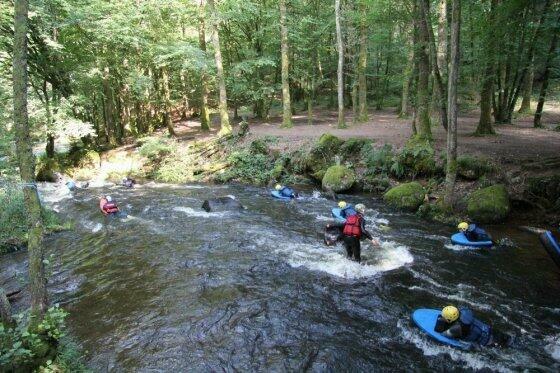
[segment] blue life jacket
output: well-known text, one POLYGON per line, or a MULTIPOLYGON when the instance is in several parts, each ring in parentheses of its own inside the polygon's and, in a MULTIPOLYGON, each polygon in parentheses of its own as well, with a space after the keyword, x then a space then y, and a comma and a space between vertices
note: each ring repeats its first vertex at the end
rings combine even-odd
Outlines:
POLYGON ((288 187, 284 187, 280 190, 280 194, 285 197, 293 197, 294 195, 294 190, 288 187))
POLYGON ((469 327, 469 334, 463 337, 462 340, 476 343, 482 346, 488 345, 491 341, 491 327, 487 324, 475 318, 473 313, 470 309, 466 308, 460 308, 460 323, 469 327))
POLYGON ((465 235, 469 241, 489 241, 493 240, 491 238, 485 230, 479 227, 475 224, 470 224, 465 235))
POLYGON ((347 205, 345 208, 341 209, 341 213, 340 215, 345 218, 357 214, 357 212, 353 207, 352 205, 347 205))
POLYGON ((69 181, 66 183, 66 187, 71 191, 75 190, 76 189, 76 185, 74 181, 69 181))

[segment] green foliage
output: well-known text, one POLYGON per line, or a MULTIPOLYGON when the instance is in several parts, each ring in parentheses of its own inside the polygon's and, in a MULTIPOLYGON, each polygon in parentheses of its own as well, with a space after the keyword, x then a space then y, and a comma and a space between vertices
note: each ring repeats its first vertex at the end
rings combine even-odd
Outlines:
POLYGON ((142 144, 139 150, 140 155, 145 157, 154 162, 165 156, 171 154, 175 150, 174 146, 164 139, 160 137, 157 138, 151 137, 149 138, 145 138, 142 142, 142 144))
POLYGON ((227 158, 231 165, 226 171, 218 176, 217 181, 221 182, 225 182, 233 180, 245 183, 253 183, 259 185, 265 185, 268 181, 272 179, 272 170, 274 166, 273 160, 269 157, 263 154, 255 154, 246 149, 235 151, 227 158))
POLYGON ((426 193, 425 189, 417 182, 411 182, 409 183, 402 184, 392 188, 387 192, 385 194, 383 198, 385 202, 394 207, 400 209, 413 212, 417 210, 423 203, 426 193))
POLYGON ((504 185, 500 184, 478 190, 471 194, 468 199, 467 212, 469 216, 474 220, 481 223, 494 223, 502 221, 506 218, 510 210, 510 203, 507 191, 504 185))
POLYGON ((457 159, 458 170, 457 168, 458 175, 468 180, 475 180, 494 171, 494 167, 489 161, 485 159, 468 156, 462 156, 457 159))
POLYGON ((387 175, 392 172, 392 168, 394 163, 394 155, 391 144, 385 144, 382 148, 377 148, 370 146, 364 146, 361 151, 361 156, 367 168, 366 174, 371 175, 382 174, 387 175))
POLYGON ((380 175, 364 174, 361 181, 363 190, 369 192, 382 193, 386 191, 390 188, 391 184, 390 180, 387 176, 383 174, 380 175))
POLYGON ((344 142, 340 149, 340 154, 346 157, 352 157, 359 156, 362 152, 363 149, 367 149, 371 148, 372 141, 370 139, 362 138, 350 138, 344 142))
POLYGON ((49 355, 51 350, 57 345, 64 333, 64 323, 67 313, 57 305, 48 309, 43 320, 37 326, 35 330, 29 329, 29 316, 22 314, 16 316, 17 324, 15 328, 7 328, 0 323, 0 371, 9 370, 25 370, 34 368, 43 363, 43 359, 49 355))
POLYGON ((418 138, 412 138, 407 143, 400 153, 398 154, 392 167, 392 171, 397 177, 401 177, 406 174, 412 177, 421 176, 429 176, 433 175, 436 169, 435 154, 433 147, 430 141, 418 138))
POLYGON ((325 173, 322 180, 322 186, 324 190, 331 190, 337 193, 349 190, 354 184, 356 180, 356 176, 354 172, 350 169, 344 166, 340 165, 335 165, 328 168, 325 173))

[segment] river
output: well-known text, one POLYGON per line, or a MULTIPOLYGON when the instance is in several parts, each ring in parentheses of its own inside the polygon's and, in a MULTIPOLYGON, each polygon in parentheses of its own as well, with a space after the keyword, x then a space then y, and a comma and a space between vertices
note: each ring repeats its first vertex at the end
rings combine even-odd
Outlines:
MULTIPOLYGON (((68 327, 85 351, 87 364, 95 371, 335 371, 488 369, 498 371, 523 370, 559 371, 560 367, 560 272, 533 235, 512 229, 490 227, 495 238, 507 237, 511 245, 476 252, 449 244, 450 228, 389 210, 378 200, 365 196, 347 196, 347 201, 366 203, 368 226, 383 244, 379 249, 363 244, 363 265, 345 259, 343 247, 328 248, 321 242, 320 231, 327 222, 334 203, 309 189, 301 199, 288 203, 271 199, 265 189, 233 185, 220 186, 198 185, 172 186, 151 183, 132 189, 106 185, 70 193, 47 186, 40 187, 43 201, 74 222, 76 229, 51 235, 46 240, 49 264, 51 297, 70 312, 68 327), (439 308, 450 303, 471 307, 482 320, 491 321, 494 327, 516 336, 516 347, 465 352, 442 346, 424 336, 409 320, 415 308, 439 308), (243 211, 207 213, 200 209, 204 198, 233 195, 247 208, 243 211), (122 220, 104 218, 98 211, 98 195, 109 193, 131 217, 122 220)), ((25 272, 25 252, 7 255, 0 265, 5 277, 15 278, 25 272)))

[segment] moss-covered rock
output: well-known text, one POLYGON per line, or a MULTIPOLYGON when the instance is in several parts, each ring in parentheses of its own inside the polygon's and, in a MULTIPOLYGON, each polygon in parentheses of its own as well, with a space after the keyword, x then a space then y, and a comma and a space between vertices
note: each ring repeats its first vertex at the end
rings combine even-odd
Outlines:
POLYGON ((422 185, 417 182, 412 182, 408 183, 402 184, 392 188, 384 195, 383 199, 390 205, 399 209, 414 212, 421 206, 425 198, 426 192, 422 186, 422 185))
POLYGON ((457 172, 459 176, 465 179, 470 180, 476 180, 485 175, 493 172, 494 168, 492 164, 488 160, 480 158, 476 158, 471 156, 462 156, 457 159, 457 172))
POLYGON ((36 180, 42 182, 56 182, 57 180, 57 176, 55 172, 55 170, 54 161, 49 161, 42 164, 38 167, 38 170, 36 176, 36 180))
POLYGON ((362 138, 350 138, 343 143, 340 149, 340 153, 345 157, 351 157, 360 156, 362 149, 367 146, 371 147, 372 142, 370 139, 362 138))
POLYGON ((317 179, 317 176, 325 173, 328 168, 335 163, 335 158, 341 146, 344 142, 336 136, 329 134, 323 134, 305 157, 305 161, 304 162, 306 170, 308 170, 311 175, 319 181, 323 179, 317 179))
POLYGON ((318 144, 319 146, 329 148, 335 151, 336 151, 341 147, 344 142, 343 140, 329 133, 325 133, 319 137, 318 144))
POLYGON ((323 189, 327 190, 331 190, 336 193, 337 193, 349 190, 353 185, 355 183, 356 179, 355 173, 351 170, 344 166, 339 165, 335 165, 328 168, 322 180, 322 185, 323 189))
POLYGON ((477 222, 484 223, 493 223, 502 221, 506 218, 510 210, 510 203, 507 191, 504 185, 499 184, 478 190, 472 193, 468 199, 467 212, 470 218, 477 222))

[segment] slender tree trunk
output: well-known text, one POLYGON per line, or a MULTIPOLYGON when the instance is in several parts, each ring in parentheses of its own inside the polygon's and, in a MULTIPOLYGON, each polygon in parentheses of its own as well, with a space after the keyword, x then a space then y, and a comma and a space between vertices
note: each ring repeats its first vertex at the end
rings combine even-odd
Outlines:
POLYGON ((364 0, 360 1, 360 35, 359 48, 358 71, 358 82, 359 94, 358 92, 359 100, 359 110, 357 120, 359 122, 367 122, 368 118, 367 91, 367 81, 366 77, 367 61, 367 46, 368 40, 367 35, 366 12, 366 8, 364 0))
POLYGON ((338 59, 337 81, 338 99, 338 128, 344 128, 346 127, 344 115, 344 81, 343 77, 344 69, 344 44, 342 36, 341 23, 341 17, 340 0, 335 0, 335 12, 336 34, 337 41, 338 59))
POLYGON ((400 110, 399 117, 404 118, 409 117, 409 103, 410 99, 409 98, 410 90, 414 76, 413 72, 414 68, 414 46, 410 48, 408 55, 407 63, 404 74, 403 81, 400 110))
POLYGON ((280 19, 281 41, 281 70, 282 90, 283 114, 282 127, 287 128, 293 127, 292 118, 289 78, 289 59, 288 36, 288 31, 286 23, 286 0, 280 0, 280 19))
POLYGON ((32 326, 39 323, 47 310, 48 305, 42 241, 43 229, 42 223, 41 206, 35 183, 35 163, 29 129, 27 99, 27 85, 28 81, 27 68, 27 62, 28 0, 15 0, 14 38, 13 51, 13 83, 14 121, 16 141, 16 150, 22 183, 29 228, 28 233, 29 279, 31 298, 31 313, 34 317, 32 322, 32 326))
POLYGON ((534 57, 530 63, 529 69, 523 83, 522 102, 518 113, 531 113, 531 99, 533 87, 534 75, 534 57))
MULTIPOLYGON (((201 70, 201 105, 200 109, 201 129, 207 132, 210 128, 210 124, 208 104, 208 87, 206 67, 204 66, 201 70)), ((198 26, 199 46, 201 50, 206 56, 206 46, 205 23, 205 0, 200 0, 198 19, 199 21, 198 26)))
POLYGON ((494 40, 493 33, 496 26, 494 13, 497 5, 497 0, 492 0, 488 22, 488 29, 485 36, 486 37, 485 50, 487 60, 483 78, 480 100, 480 116, 478 125, 475 134, 480 135, 495 134, 492 122, 492 111, 497 112, 497 105, 495 105, 494 90, 495 69, 494 50, 494 40))
POLYGON ((559 29, 560 23, 560 17, 556 21, 555 29, 554 33, 548 53, 545 65, 545 70, 542 78, 543 82, 542 83, 537 106, 534 118, 534 127, 537 128, 542 127, 542 116, 544 105, 549 83, 550 72, 553 66, 553 63, 557 46, 559 29))
POLYGON ((447 166, 446 175, 445 204, 450 207, 453 205, 454 190, 457 172, 457 117, 458 113, 457 102, 457 87, 459 79, 460 51, 460 34, 461 0, 452 0, 452 13, 451 30, 450 51, 451 55, 448 75, 448 105, 448 121, 447 144, 447 166))
POLYGON ((416 22, 418 29, 419 39, 419 43, 416 47, 418 54, 417 58, 418 68, 418 73, 417 96, 416 105, 418 128, 418 136, 427 139, 432 139, 430 119, 429 88, 429 77, 430 73, 428 51, 429 37, 426 22, 423 21, 422 14, 423 0, 416 0, 416 22))
POLYGON ((448 47, 447 36, 447 0, 438 0, 438 33, 437 56, 437 64, 441 73, 442 77, 447 77, 447 51, 448 47))
POLYGON ((107 139, 110 145, 116 145, 117 142, 116 137, 116 132, 114 120, 114 108, 112 95, 109 77, 110 72, 109 67, 105 67, 103 71, 103 77, 102 81, 103 87, 103 99, 104 115, 106 131, 107 135, 107 139))
POLYGON ((222 136, 229 135, 233 131, 229 121, 227 101, 226 84, 222 60, 218 28, 218 15, 215 6, 214 0, 208 0, 208 4, 212 17, 211 27, 212 31, 212 40, 215 52, 215 59, 217 70, 217 74, 219 89, 219 107, 221 123, 221 128, 218 135, 222 136))
POLYGON ((176 135, 173 124, 171 110, 172 112, 170 93, 168 72, 165 66, 161 68, 161 85, 164 102, 164 112, 163 114, 164 124, 168 131, 170 136, 175 137, 176 135))

